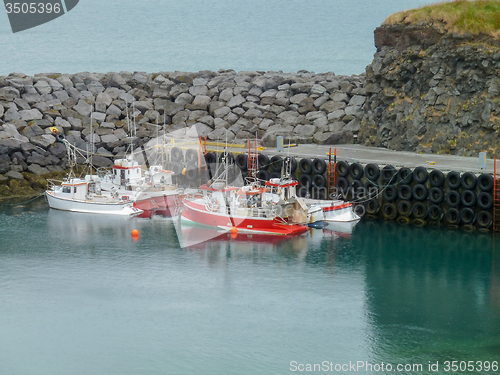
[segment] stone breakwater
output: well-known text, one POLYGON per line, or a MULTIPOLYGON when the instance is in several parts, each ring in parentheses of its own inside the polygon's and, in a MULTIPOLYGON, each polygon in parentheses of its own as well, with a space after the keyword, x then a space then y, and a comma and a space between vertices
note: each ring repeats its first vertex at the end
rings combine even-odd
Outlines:
POLYGON ((92 159, 97 168, 109 166, 114 158, 123 156, 128 144, 132 142, 139 146, 160 134, 174 132, 184 129, 187 135, 206 137, 210 140, 227 140, 231 142, 242 142, 257 137, 264 146, 275 146, 277 136, 283 136, 286 142, 328 144, 353 143, 362 118, 365 101, 364 76, 337 76, 333 73, 316 74, 304 71, 296 73, 266 72, 237 72, 230 70, 216 72, 204 71, 195 73, 183 72, 165 72, 150 74, 140 72, 58 74, 39 74, 32 77, 16 73, 0 78, 0 183, 25 178, 24 172, 40 175, 52 172, 63 172, 67 167, 66 149, 51 133, 50 127, 56 127, 69 142, 84 150, 91 139, 90 120, 94 118, 93 135, 98 156, 92 159), (132 131, 127 120, 127 114, 131 123, 135 122, 135 138, 130 137, 132 131))

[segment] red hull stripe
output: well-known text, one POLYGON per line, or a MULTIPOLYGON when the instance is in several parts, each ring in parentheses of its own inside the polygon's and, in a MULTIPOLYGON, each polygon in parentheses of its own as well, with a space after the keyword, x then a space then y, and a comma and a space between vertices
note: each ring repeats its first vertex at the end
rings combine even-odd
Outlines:
POLYGON ((351 206, 351 203, 346 203, 341 205, 335 206, 323 207, 323 212, 327 212, 341 209, 346 208, 351 206))
POLYGON ((286 184, 275 184, 268 181, 264 184, 267 186, 278 187, 284 187, 297 186, 298 184, 297 180, 286 184))
POLYGON ((115 165, 113 165, 112 169, 118 169, 123 170, 134 169, 141 168, 140 166, 128 167, 123 167, 115 165))
POLYGON ((243 232, 254 233, 264 233, 282 235, 300 234, 306 231, 307 227, 302 225, 286 224, 281 224, 273 218, 252 218, 241 216, 231 216, 219 213, 208 212, 203 204, 186 200, 184 200, 185 211, 182 215, 188 219, 203 225, 217 227, 228 228, 235 227, 243 232))

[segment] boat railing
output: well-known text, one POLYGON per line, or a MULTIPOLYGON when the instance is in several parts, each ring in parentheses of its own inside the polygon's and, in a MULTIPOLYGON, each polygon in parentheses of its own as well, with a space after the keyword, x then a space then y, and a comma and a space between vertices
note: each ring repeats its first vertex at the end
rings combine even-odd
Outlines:
MULTIPOLYGON (((257 207, 243 207, 239 208, 239 209, 242 214, 244 212, 246 217, 253 218, 264 218, 268 217, 271 212, 269 209, 257 207)), ((230 215, 235 213, 227 207, 226 208, 227 214, 230 215)))
POLYGON ((54 189, 56 187, 61 186, 61 184, 65 181, 53 179, 47 179, 47 189, 50 190, 54 189))

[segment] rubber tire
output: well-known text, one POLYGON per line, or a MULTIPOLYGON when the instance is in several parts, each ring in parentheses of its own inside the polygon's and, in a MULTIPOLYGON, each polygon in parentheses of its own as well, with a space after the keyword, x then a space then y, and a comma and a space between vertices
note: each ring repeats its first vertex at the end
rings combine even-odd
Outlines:
POLYGON ((290 173, 295 173, 296 169, 297 171, 298 164, 295 158, 293 157, 288 156, 283 159, 284 161, 289 160, 291 163, 291 168, 290 173))
POLYGON ((492 223, 492 216, 490 212, 486 211, 481 211, 477 214, 476 219, 476 223, 480 228, 484 228, 486 229, 490 227, 492 223))
POLYGON ((257 167, 259 170, 264 169, 268 169, 269 165, 269 158, 266 154, 260 153, 257 156, 257 167))
POLYGON ((409 217, 412 212, 412 207, 411 203, 407 200, 403 200, 398 203, 397 207, 399 215, 402 216, 409 217))
POLYGON ((311 198, 315 199, 326 200, 326 196, 323 191, 315 190, 313 189, 311 196, 311 198))
POLYGON ((299 165, 299 170, 301 174, 311 174, 312 170, 312 163, 310 159, 306 158, 302 158, 299 162, 298 167, 299 165))
POLYGON ((336 163, 336 169, 337 175, 339 175, 341 177, 347 177, 349 173, 349 164, 345 161, 340 161, 336 163))
POLYGON ((422 202, 416 202, 413 206, 412 211, 412 215, 417 219, 424 219, 427 215, 427 206, 422 202))
POLYGON ((461 200, 460 194, 455 190, 451 190, 447 192, 445 196, 445 201, 448 206, 452 208, 456 207, 460 204, 461 200))
POLYGON ((392 202, 397 198, 398 194, 397 190, 395 186, 390 185, 386 187, 385 187, 382 193, 382 197, 384 201, 391 202, 392 202))
POLYGON ((412 191, 413 195, 413 196, 417 201, 421 201, 425 200, 428 196, 429 191, 427 187, 425 185, 421 184, 417 184, 415 185, 414 186, 412 191))
POLYGON ((395 180, 397 172, 395 168, 391 165, 385 165, 381 172, 382 181, 386 184, 392 183, 395 180))
POLYGON ((268 181, 270 177, 270 173, 266 170, 268 169, 261 169, 257 171, 256 177, 257 179, 265 181, 268 181))
POLYGON ((430 220, 434 221, 438 221, 442 219, 443 215, 443 212, 441 208, 437 205, 431 205, 427 211, 427 216, 430 220))
POLYGON ((395 220, 398 214, 398 212, 396 206, 392 203, 385 203, 382 207, 382 214, 384 218, 384 219, 391 220, 395 220))
POLYGON ((444 174, 439 170, 433 169, 429 174, 428 178, 430 182, 430 186, 433 187, 442 187, 444 183, 445 179, 444 174))
POLYGON ((429 198, 430 202, 434 204, 439 204, 443 202, 444 196, 443 190, 439 187, 432 187, 429 192, 429 198))
POLYGON ((198 162, 198 153, 196 150, 192 149, 188 149, 185 154, 185 158, 186 162, 198 162))
POLYGON ((312 186, 316 188, 324 188, 326 185, 326 181, 325 177, 321 174, 317 174, 312 177, 312 186))
POLYGON ((477 206, 483 210, 488 210, 492 207, 493 203, 493 199, 492 195, 488 192, 482 191, 477 196, 477 206))
POLYGON ((371 198, 376 197, 379 195, 379 187, 376 185, 371 181, 367 179, 364 185, 364 187, 366 191, 366 195, 371 198))
POLYGON ((357 193, 359 189, 364 189, 364 187, 363 183, 359 180, 353 180, 350 185, 352 189, 353 193, 357 193))
POLYGON ((426 182, 428 178, 428 172, 426 168, 424 167, 418 167, 413 170, 413 178, 416 183, 422 184, 426 182))
POLYGON ((273 172, 281 172, 281 167, 282 169, 283 162, 282 158, 278 155, 274 155, 270 160, 270 170, 273 172))
POLYGON ((476 219, 476 216, 474 212, 471 208, 467 207, 466 207, 460 210, 460 221, 465 225, 469 225, 473 224, 476 219))
POLYGON ((460 221, 460 215, 459 211, 455 208, 450 208, 450 209, 446 211, 445 216, 446 220, 449 224, 454 225, 458 224, 460 221))
POLYGON ((341 191, 339 193, 343 195, 344 197, 347 195, 350 185, 347 180, 347 179, 343 177, 339 177, 336 181, 336 188, 341 191))
POLYGON ((207 165, 214 164, 216 163, 217 159, 214 153, 210 152, 209 152, 204 155, 205 161, 207 165))
POLYGON ((368 180, 375 181, 377 181, 380 175, 380 169, 378 165, 373 163, 370 163, 365 166, 364 173, 368 180))
POLYGON ((305 188, 310 189, 312 186, 312 179, 310 175, 306 174, 301 174, 299 177, 298 181, 300 186, 303 187, 307 187, 305 188))
POLYGON ((352 163, 349 167, 349 175, 355 180, 359 180, 363 177, 364 173, 363 167, 358 163, 352 163))
POLYGON ((186 172, 185 177, 186 175, 187 180, 192 181, 196 180, 196 179, 198 176, 198 170, 197 168, 193 168, 191 169, 187 169, 186 172))
POLYGON ((357 204, 353 209, 354 213, 361 218, 362 217, 364 216, 366 212, 366 208, 365 208, 364 204, 357 204))
POLYGON ((326 170, 326 163, 324 159, 319 158, 315 158, 312 163, 312 169, 315 174, 324 174, 326 170))
POLYGON ((413 179, 413 175, 411 170, 410 169, 406 167, 401 167, 403 168, 400 168, 397 174, 397 181, 407 185, 411 183, 413 179))
POLYGON ((461 186, 465 189, 469 190, 473 190, 476 186, 477 182, 477 177, 471 172, 466 172, 462 175, 461 180, 461 186))
POLYGON ((171 149, 171 154, 170 152, 171 157, 171 161, 177 162, 182 160, 182 155, 183 157, 182 151, 179 147, 175 147, 171 149))
POLYGON ((463 190, 461 194, 461 204, 465 207, 472 207, 476 204, 477 198, 475 192, 471 190, 463 190))
POLYGON ((461 181, 460 175, 459 173, 455 171, 452 171, 448 173, 445 178, 446 185, 451 189, 456 189, 460 187, 461 181))
POLYGON ((493 182, 493 178, 490 174, 486 173, 482 173, 477 179, 477 184, 480 190, 484 192, 488 192, 492 190, 493 188, 494 183, 493 182))
POLYGON ((377 214, 380 209, 380 206, 377 200, 376 199, 372 199, 365 202, 365 209, 367 214, 373 215, 377 214))
POLYGON ((403 200, 410 200, 412 197, 412 190, 410 186, 408 185, 403 184, 398 186, 398 197, 403 200))
POLYGON ((246 154, 242 153, 238 155, 237 155, 235 160, 235 164, 239 167, 241 171, 247 171, 248 169, 248 157, 246 154))
POLYGON ((170 170, 175 173, 173 174, 175 175, 179 175, 182 173, 183 167, 180 162, 171 162, 170 166, 170 170))

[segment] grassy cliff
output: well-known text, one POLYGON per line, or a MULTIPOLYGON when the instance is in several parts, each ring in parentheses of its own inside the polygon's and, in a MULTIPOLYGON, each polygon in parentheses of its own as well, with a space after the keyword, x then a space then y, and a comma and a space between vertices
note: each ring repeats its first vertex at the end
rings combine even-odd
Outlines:
POLYGON ((474 35, 484 34, 490 35, 496 39, 500 39, 500 1, 490 0, 478 0, 474 1, 460 0, 455 0, 450 2, 444 2, 422 7, 393 14, 384 21, 384 24, 391 25, 399 23, 408 24, 426 23, 432 25, 438 29, 450 32, 464 34, 470 33, 474 35))

